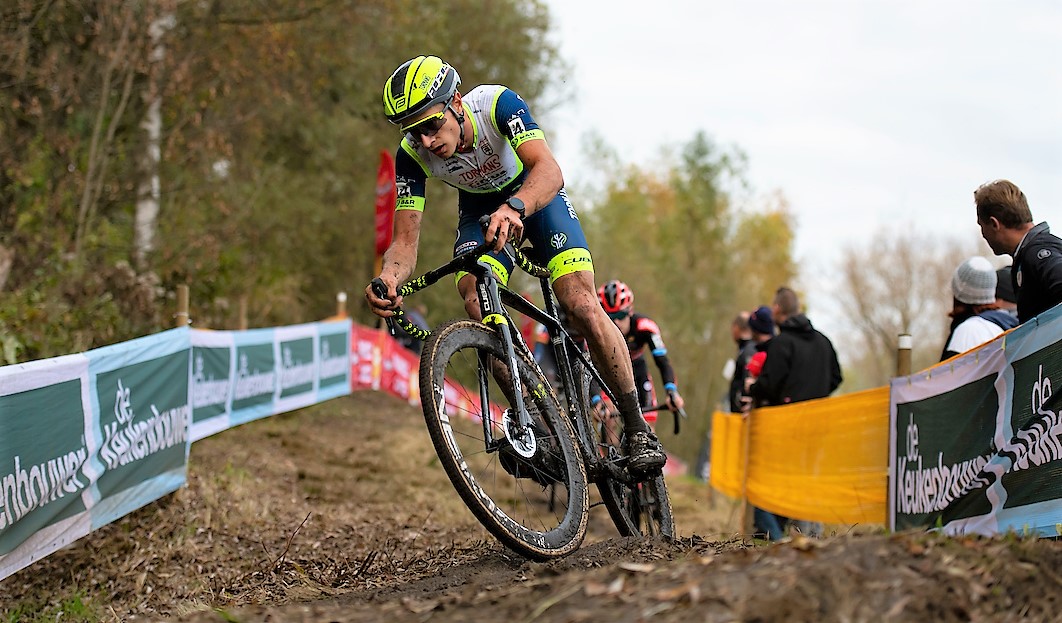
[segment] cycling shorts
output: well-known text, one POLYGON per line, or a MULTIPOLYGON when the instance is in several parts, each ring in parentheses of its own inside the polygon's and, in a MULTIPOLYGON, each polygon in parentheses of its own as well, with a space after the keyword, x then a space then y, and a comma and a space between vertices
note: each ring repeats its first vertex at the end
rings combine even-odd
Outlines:
MULTIPOLYGON (((534 263, 545 266, 550 270, 552 282, 569 273, 581 271, 593 271, 593 265, 586 238, 574 209, 563 190, 547 205, 524 220, 524 238, 532 247, 522 249, 534 263)), ((469 213, 460 215, 454 252, 455 256, 485 243, 485 234, 479 223, 480 214, 469 213)), ((499 280, 506 284, 515 264, 505 253, 492 253, 483 256, 485 260, 492 265, 499 280)), ((457 274, 458 281, 467 273, 462 272, 457 274)))

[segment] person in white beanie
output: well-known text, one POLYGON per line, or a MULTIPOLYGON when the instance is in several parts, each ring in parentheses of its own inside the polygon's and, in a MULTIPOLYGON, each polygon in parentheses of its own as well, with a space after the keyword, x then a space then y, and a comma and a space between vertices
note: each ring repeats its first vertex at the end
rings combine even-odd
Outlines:
POLYGON ((953 298, 953 307, 949 315, 952 319, 951 330, 941 357, 942 361, 981 345, 1017 325, 1017 318, 999 309, 996 299, 997 273, 990 261, 979 255, 966 260, 954 271, 951 282, 953 298))

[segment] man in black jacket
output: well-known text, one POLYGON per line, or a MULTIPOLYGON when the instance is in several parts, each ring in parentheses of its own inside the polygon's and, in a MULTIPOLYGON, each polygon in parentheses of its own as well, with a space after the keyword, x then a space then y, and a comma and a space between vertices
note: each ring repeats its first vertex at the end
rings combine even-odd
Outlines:
POLYGON ((773 317, 780 333, 769 342, 764 367, 758 379, 750 388, 750 393, 753 398, 764 400, 768 405, 779 405, 826 397, 840 385, 842 378, 839 362, 834 347, 828 338, 813 327, 809 319, 800 312, 799 298, 793 290, 787 287, 780 287, 776 293, 772 307, 773 317))
MULTIPOLYGON (((813 327, 809 319, 801 313, 799 299, 794 290, 782 286, 776 293, 771 308, 772 315, 779 332, 766 343, 766 358, 759 376, 748 390, 752 399, 769 406, 785 404, 826 397, 840 385, 842 377, 836 353, 829 339, 813 327)), ((770 526, 778 526, 783 530, 790 525, 808 535, 816 536, 821 533, 821 525, 814 522, 797 521, 757 508, 753 520, 759 532, 770 526), (772 517, 777 524, 770 523, 772 517)), ((775 541, 774 528, 767 530, 768 538, 775 541)))
POLYGON ((1062 240, 1051 234, 1046 221, 1034 226, 1031 212, 1024 194, 1017 186, 1006 180, 998 180, 981 185, 974 193, 978 221, 983 237, 996 255, 1008 254, 1013 257, 1011 276, 1013 289, 1017 294, 1017 310, 1019 322, 1023 323, 1062 302, 1062 240))

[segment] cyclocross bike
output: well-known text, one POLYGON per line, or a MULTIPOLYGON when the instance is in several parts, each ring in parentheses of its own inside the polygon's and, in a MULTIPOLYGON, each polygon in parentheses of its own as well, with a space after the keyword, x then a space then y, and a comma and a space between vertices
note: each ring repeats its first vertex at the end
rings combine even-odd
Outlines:
MULTIPOLYGON (((541 309, 499 282, 481 256, 489 251, 490 244, 459 254, 447 263, 399 287, 398 294, 404 297, 427 288, 445 276, 461 271, 474 274, 483 322, 467 319, 450 320, 429 333, 409 322, 400 307, 387 321, 393 335, 398 328, 425 341, 419 369, 421 401, 429 434, 444 469, 462 499, 484 527, 506 546, 529 558, 543 560, 568 555, 580 546, 585 534, 590 508, 589 482, 595 484, 603 504, 622 536, 674 536, 674 521, 663 474, 639 482, 627 472, 622 437, 611 442, 596 423, 590 401, 590 386, 607 387, 586 352, 580 348, 558 319, 558 309, 547 269, 533 264, 520 250, 509 244, 505 248, 518 266, 540 281, 544 304, 541 309), (558 387, 551 387, 519 332, 509 310, 523 314, 546 326, 558 365, 558 387)), ((383 282, 375 279, 372 286, 379 297, 387 298, 383 282)))

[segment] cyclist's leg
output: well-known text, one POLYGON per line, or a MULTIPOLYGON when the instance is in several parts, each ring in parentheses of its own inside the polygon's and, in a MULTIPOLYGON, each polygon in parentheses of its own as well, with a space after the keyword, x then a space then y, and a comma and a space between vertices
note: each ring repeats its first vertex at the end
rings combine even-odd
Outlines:
MULTIPOLYGON (((454 256, 485 244, 484 233, 478 219, 480 215, 474 214, 462 214, 459 221, 454 249, 454 256)), ((458 290, 464 302, 466 312, 469 317, 476 320, 482 320, 478 299, 475 288, 475 277, 465 272, 458 272, 456 276, 458 290)), ((503 253, 496 253, 492 252, 482 257, 493 267, 496 278, 503 284, 507 284, 510 275, 514 265, 509 257, 503 253)))
POLYGON ((649 373, 649 369, 644 357, 639 357, 632 360, 632 367, 638 394, 639 403, 643 410, 643 416, 651 429, 654 427, 657 420, 657 412, 645 412, 645 409, 649 408, 655 405, 655 393, 653 383, 649 373))
POLYGON ((629 352, 624 339, 615 325, 600 306, 594 285, 592 260, 585 237, 573 208, 562 190, 550 204, 530 217, 525 224, 525 235, 534 247, 535 259, 546 264, 550 270, 555 294, 566 311, 572 328, 587 340, 594 363, 616 395, 618 409, 623 418, 631 455, 628 465, 634 472, 651 472, 663 466, 666 457, 642 416, 629 352))

